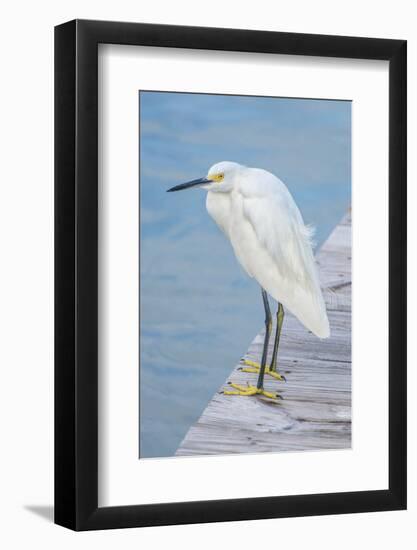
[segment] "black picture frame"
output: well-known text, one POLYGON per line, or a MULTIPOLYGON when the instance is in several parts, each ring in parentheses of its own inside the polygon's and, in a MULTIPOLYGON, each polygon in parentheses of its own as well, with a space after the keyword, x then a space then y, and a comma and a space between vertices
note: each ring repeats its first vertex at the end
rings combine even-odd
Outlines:
POLYGON ((332 514, 406 509, 406 41, 212 28, 206 28, 79 20, 74 20, 55 27, 55 523, 76 530, 85 530, 332 514), (113 507, 98 507, 98 351, 97 347, 98 325, 98 57, 98 45, 103 43, 328 57, 385 60, 389 63, 389 489, 328 494, 315 494, 113 507))

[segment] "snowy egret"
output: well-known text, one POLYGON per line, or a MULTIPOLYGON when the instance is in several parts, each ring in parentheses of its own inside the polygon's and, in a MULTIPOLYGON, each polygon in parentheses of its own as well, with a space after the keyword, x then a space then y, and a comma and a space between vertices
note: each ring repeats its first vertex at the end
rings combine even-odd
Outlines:
POLYGON ((268 374, 278 380, 286 380, 277 370, 277 355, 284 315, 284 307, 291 311, 306 328, 320 338, 327 338, 330 334, 329 324, 312 249, 311 238, 312 230, 304 224, 300 211, 285 184, 273 174, 263 169, 246 167, 234 162, 223 161, 212 166, 205 177, 172 187, 169 192, 199 187, 208 190, 206 204, 208 212, 230 241, 237 259, 247 274, 260 284, 265 314, 265 333, 262 356, 260 364, 246 360, 244 372, 259 373, 257 386, 231 384, 235 391, 225 391, 225 395, 263 395, 270 398, 278 398, 278 394, 266 391, 264 387, 264 375, 268 374), (272 329, 272 317, 268 300, 268 294, 278 302, 276 331, 271 363, 267 366, 268 345, 272 329))

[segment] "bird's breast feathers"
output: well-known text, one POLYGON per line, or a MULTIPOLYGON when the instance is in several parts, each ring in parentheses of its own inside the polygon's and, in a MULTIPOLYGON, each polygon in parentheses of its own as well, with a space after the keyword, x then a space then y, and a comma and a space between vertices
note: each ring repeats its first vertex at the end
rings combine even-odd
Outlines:
POLYGON ((207 192, 206 207, 209 214, 224 233, 229 237, 229 226, 231 218, 231 198, 229 193, 219 193, 207 192))

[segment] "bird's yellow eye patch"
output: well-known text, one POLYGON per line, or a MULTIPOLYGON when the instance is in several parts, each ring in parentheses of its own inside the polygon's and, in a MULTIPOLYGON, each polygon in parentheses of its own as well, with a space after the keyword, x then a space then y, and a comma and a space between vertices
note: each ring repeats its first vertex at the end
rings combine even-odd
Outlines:
POLYGON ((209 179, 216 182, 221 182, 224 178, 224 173, 219 173, 215 174, 211 174, 209 175, 209 179))

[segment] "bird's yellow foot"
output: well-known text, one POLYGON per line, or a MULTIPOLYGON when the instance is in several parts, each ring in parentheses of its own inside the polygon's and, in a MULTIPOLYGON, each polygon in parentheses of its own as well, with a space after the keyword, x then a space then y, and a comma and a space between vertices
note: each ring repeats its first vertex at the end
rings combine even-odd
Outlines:
MULTIPOLYGON (((246 359, 242 360, 242 364, 247 366, 239 368, 243 372, 254 373, 259 374, 260 370, 260 364, 256 362, 246 359)), ((276 370, 269 368, 271 367, 265 367, 265 374, 267 374, 278 380, 282 381, 286 381, 286 378, 282 375, 276 370)))
POLYGON ((254 396, 252 395, 262 395, 271 399, 278 399, 282 397, 276 392, 270 392, 263 389, 258 388, 255 386, 250 385, 244 386, 230 382, 227 384, 236 390, 224 390, 222 393, 225 395, 254 396))

